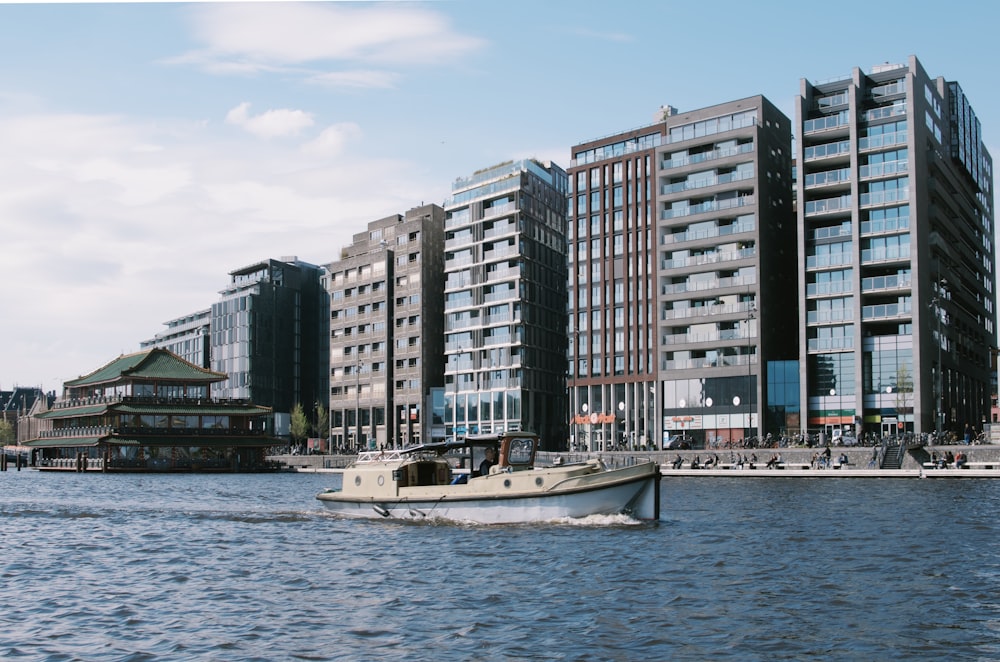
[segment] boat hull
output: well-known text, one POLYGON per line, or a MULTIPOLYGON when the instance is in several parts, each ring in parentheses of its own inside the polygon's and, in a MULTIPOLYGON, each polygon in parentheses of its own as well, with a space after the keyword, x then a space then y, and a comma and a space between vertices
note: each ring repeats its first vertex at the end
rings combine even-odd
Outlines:
MULTIPOLYGON (((562 485, 535 493, 469 493, 460 485, 450 487, 431 497, 398 496, 389 498, 352 496, 338 491, 321 492, 317 497, 327 509, 339 515, 358 518, 438 519, 487 524, 502 524, 549 521, 598 515, 628 514, 638 519, 655 520, 659 518, 659 471, 657 466, 640 465, 566 480, 562 485)), ((502 481, 502 477, 490 476, 488 480, 502 481)))

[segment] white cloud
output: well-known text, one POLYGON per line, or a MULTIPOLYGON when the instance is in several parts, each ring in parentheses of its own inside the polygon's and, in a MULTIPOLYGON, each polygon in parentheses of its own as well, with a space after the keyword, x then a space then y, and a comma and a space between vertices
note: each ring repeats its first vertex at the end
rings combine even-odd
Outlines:
POLYGON ((314 75, 308 78, 309 82, 327 87, 348 88, 392 88, 399 76, 393 73, 373 70, 356 70, 354 71, 331 72, 314 75))
MULTIPOLYGON (((123 352, 137 351, 139 342, 164 330, 164 321, 211 305, 227 282, 229 270, 266 258, 292 254, 319 265, 333 260, 367 222, 414 207, 438 182, 422 182, 412 163, 371 159, 348 151, 365 137, 359 125, 337 124, 303 138, 281 141, 260 141, 218 130, 221 124, 167 121, 144 123, 117 116, 34 114, 0 117, 0 179, 0 222, 4 228, 0 262, 10 277, 4 296, 5 318, 0 327, 0 389, 16 384, 56 388, 61 382, 94 369, 123 352)), ((263 117, 244 113, 246 123, 263 117)))
POLYGON ((326 128, 317 138, 303 145, 303 151, 308 154, 323 156, 332 156, 341 154, 348 142, 361 138, 362 133, 361 129, 356 123, 339 123, 326 128))
POLYGON ((226 123, 241 127, 250 133, 259 137, 268 138, 291 136, 298 135, 302 130, 312 126, 314 122, 312 114, 299 110, 282 109, 270 110, 255 116, 250 116, 249 111, 250 103, 244 102, 229 111, 225 119, 226 123))
POLYGON ((298 67, 308 65, 326 68, 331 64, 361 62, 386 66, 408 66, 452 61, 483 47, 484 40, 460 34, 453 30, 446 16, 428 9, 398 4, 219 3, 194 6, 191 14, 195 36, 205 47, 168 59, 168 63, 194 65, 216 74, 253 74, 263 72, 299 72, 318 82, 383 87, 393 82, 396 74, 347 71, 302 72, 298 67))

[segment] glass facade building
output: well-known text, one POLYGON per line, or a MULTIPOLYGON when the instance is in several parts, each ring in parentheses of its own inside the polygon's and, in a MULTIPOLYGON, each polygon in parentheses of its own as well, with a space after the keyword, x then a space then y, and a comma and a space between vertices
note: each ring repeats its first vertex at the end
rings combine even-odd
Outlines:
POLYGON ((525 429, 538 433, 545 449, 565 448, 567 438, 565 413, 566 307, 566 173, 556 165, 524 160, 496 165, 455 181, 445 207, 445 415, 447 437, 525 429))
POLYGON ((212 398, 246 399, 273 409, 275 434, 287 436, 291 410, 299 403, 310 413, 327 389, 326 366, 328 355, 325 343, 326 315, 326 295, 321 286, 322 268, 293 258, 270 259, 230 272, 230 282, 211 309, 211 370, 227 375, 227 380, 212 384, 212 398))
POLYGON ((914 56, 904 65, 880 65, 867 74, 855 68, 850 76, 816 85, 803 79, 795 116, 800 138, 797 144, 797 197, 800 307, 805 319, 800 332, 800 359, 807 371, 799 393, 808 410, 802 429, 832 435, 859 432, 886 434, 953 429, 987 420, 990 400, 990 349, 996 345, 992 160, 982 143, 979 121, 957 83, 930 78, 914 56))

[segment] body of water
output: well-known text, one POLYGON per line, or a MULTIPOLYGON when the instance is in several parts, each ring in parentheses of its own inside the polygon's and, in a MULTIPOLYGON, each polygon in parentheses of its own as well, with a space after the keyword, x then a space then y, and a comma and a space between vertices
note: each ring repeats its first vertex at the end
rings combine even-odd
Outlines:
POLYGON ((771 660, 1000 659, 1000 539, 997 534, 1000 480, 665 478, 662 521, 653 525, 616 517, 535 525, 493 526, 343 520, 324 513, 314 494, 340 481, 331 474, 215 475, 87 475, 0 472, 0 658, 14 660, 771 660))

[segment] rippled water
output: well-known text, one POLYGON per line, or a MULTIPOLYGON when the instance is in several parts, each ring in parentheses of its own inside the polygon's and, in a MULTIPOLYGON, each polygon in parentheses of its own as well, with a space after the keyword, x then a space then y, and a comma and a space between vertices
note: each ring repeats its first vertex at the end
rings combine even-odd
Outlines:
POLYGON ((620 517, 527 526, 467 526, 447 524, 341 520, 324 513, 314 494, 340 480, 328 474, 231 475, 65 475, 10 471, 0 474, 0 580, 0 658, 27 660, 545 660, 1000 659, 1000 560, 996 518, 1000 503, 1000 480, 959 480, 666 478, 662 484, 664 512, 659 524, 639 524, 620 517))

